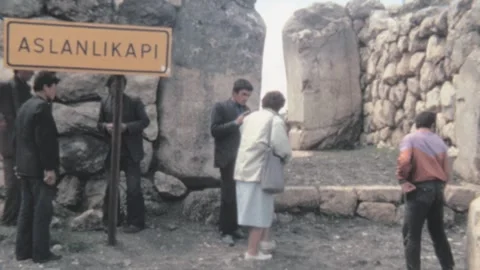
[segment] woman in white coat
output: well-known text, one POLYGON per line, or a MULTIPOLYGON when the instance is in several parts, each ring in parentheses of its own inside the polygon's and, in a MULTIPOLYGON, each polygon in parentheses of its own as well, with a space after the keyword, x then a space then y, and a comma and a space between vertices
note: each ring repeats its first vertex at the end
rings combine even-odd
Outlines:
POLYGON ((243 226, 250 227, 248 243, 248 249, 245 255, 245 260, 268 260, 272 258, 272 255, 267 253, 275 248, 275 243, 269 240, 269 228, 271 227, 274 211, 274 195, 263 192, 260 182, 260 176, 266 150, 269 143, 275 154, 280 157, 285 164, 291 158, 291 148, 289 144, 288 136, 285 122, 278 113, 285 103, 285 99, 282 93, 278 91, 273 91, 266 94, 262 100, 262 104, 263 110, 253 112, 245 118, 241 130, 241 140, 235 166, 235 172, 238 218, 239 225, 243 226), (267 137, 270 132, 270 138, 267 137))

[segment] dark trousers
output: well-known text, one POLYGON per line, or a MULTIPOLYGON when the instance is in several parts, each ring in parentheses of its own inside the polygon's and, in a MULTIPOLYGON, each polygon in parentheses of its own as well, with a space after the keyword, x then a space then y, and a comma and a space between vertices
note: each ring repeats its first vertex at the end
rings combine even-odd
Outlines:
POLYGON ((24 259, 31 258, 34 260, 42 260, 47 259, 50 255, 50 225, 53 214, 53 209, 52 200, 54 199, 56 191, 55 187, 49 186, 40 178, 22 178, 21 182, 22 188, 22 196, 21 205, 17 227, 16 250, 15 250, 17 259, 24 259))
MULTIPOLYGON (((126 175, 126 182, 127 190, 126 192, 127 216, 126 220, 128 225, 132 225, 141 228, 145 228, 145 206, 141 184, 141 175, 140 162, 133 161, 130 157, 122 156, 120 160, 120 170, 124 171, 126 175)), ((108 184, 104 199, 103 212, 103 221, 106 225, 108 221, 108 209, 110 188, 108 184)), ((123 216, 120 210, 120 196, 118 196, 118 207, 117 209, 118 225, 122 222, 123 216)), ((109 159, 107 159, 107 163, 109 166, 109 159)), ((109 177, 107 181, 111 181, 109 177)), ((108 166, 106 171, 109 171, 108 166)), ((110 173, 106 174, 110 176, 110 173)))
POLYGON ((454 261, 450 246, 445 232, 444 223, 444 183, 437 181, 429 181, 416 185, 416 190, 406 194, 405 216, 403 230, 403 235, 407 270, 421 270, 421 261, 420 263, 422 229, 425 221, 427 221, 428 230, 432 239, 436 255, 439 260, 443 270, 448 270, 453 269, 454 261))
POLYGON ((234 174, 235 162, 231 162, 231 163, 224 167, 220 168, 221 178, 221 199, 219 223, 220 230, 223 235, 227 234, 231 234, 235 232, 238 228, 237 215, 236 192, 236 185, 234 179, 234 174))
POLYGON ((2 224, 10 226, 16 225, 18 214, 20 209, 21 199, 21 185, 20 181, 16 176, 14 172, 14 167, 15 161, 13 157, 4 157, 3 163, 4 167, 4 180, 6 192, 5 204, 4 205, 3 215, 1 220, 2 224))

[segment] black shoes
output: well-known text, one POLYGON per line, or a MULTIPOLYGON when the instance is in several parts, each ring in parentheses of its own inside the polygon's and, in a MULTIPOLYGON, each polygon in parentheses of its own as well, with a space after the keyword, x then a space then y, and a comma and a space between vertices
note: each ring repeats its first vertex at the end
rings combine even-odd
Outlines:
POLYGON ((62 257, 61 255, 57 255, 53 253, 49 253, 51 254, 46 258, 42 259, 33 259, 33 262, 42 264, 53 261, 57 261, 61 259, 62 257))
POLYGON ((144 228, 132 225, 127 225, 127 226, 123 228, 123 232, 128 234, 132 234, 137 233, 143 230, 144 228))

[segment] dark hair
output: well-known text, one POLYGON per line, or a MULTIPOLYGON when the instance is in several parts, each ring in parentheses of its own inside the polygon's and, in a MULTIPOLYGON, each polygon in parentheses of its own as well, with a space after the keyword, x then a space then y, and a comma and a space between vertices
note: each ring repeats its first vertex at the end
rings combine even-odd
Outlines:
POLYGON ((113 83, 115 78, 118 77, 123 81, 124 85, 128 84, 127 83, 127 78, 123 75, 111 75, 108 79, 106 83, 106 87, 110 88, 111 87, 113 83))
POLYGON ((432 128, 432 127, 436 121, 436 113, 429 111, 424 111, 417 115, 415 121, 416 128, 432 128))
POLYGON ((235 81, 233 87, 233 92, 237 93, 241 91, 242 90, 253 91, 253 87, 251 83, 248 80, 244 79, 239 79, 235 81))
POLYGON ((285 105, 285 98, 283 94, 279 91, 271 91, 267 93, 266 93, 264 97, 262 99, 262 107, 265 108, 271 109, 277 112, 285 105))
POLYGON ((54 84, 58 84, 61 80, 57 77, 55 72, 44 71, 40 71, 35 77, 34 82, 34 87, 33 87, 35 92, 42 91, 43 91, 44 86, 48 86, 49 87, 54 84))

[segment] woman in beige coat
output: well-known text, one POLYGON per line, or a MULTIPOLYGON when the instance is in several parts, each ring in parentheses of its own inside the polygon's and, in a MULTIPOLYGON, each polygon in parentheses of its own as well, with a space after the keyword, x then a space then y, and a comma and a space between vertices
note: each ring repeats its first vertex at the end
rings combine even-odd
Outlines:
POLYGON ((241 140, 235 166, 235 172, 238 218, 238 224, 244 226, 250 227, 248 245, 248 249, 245 255, 245 259, 250 260, 267 260, 272 258, 272 255, 264 253, 266 251, 271 251, 275 246, 274 242, 269 241, 269 228, 271 227, 274 211, 274 195, 263 192, 260 182, 260 176, 266 150, 269 143, 276 156, 281 157, 284 164, 291 158, 291 149, 288 138, 285 122, 277 112, 285 105, 285 97, 278 91, 273 91, 266 94, 262 100, 262 104, 263 110, 257 111, 252 113, 246 117, 241 128, 241 140), (271 134, 270 138, 267 137, 270 132, 271 134))

